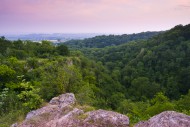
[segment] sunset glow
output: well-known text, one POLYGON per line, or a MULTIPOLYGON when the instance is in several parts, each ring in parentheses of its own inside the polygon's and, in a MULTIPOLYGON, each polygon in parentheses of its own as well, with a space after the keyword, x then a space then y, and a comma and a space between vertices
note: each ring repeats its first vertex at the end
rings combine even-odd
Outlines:
POLYGON ((156 31, 165 30, 179 24, 186 24, 190 23, 190 0, 124 0, 0 0, 0 18, 1 16, 0 25, 0 34, 13 33, 130 33, 146 31, 156 31))

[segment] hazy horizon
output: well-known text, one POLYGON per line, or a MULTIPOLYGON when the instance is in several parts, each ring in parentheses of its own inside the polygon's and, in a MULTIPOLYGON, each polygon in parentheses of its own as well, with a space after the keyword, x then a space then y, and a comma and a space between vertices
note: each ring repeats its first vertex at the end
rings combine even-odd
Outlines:
MULTIPOLYGON (((0 33, 0 35, 14 35, 12 36, 16 35, 14 36, 25 35, 30 35, 34 34, 34 35, 37 34, 36 35, 40 34, 44 35, 42 34, 47 35, 45 34, 49 35, 58 34, 63 34, 68 35, 66 34, 70 35, 69 34, 77 35, 81 34, 82 35, 87 34, 91 35, 89 34, 100 35, 116 35, 131 34, 136 34, 146 32, 162 32, 160 31, 140 31, 142 32, 138 32, 134 33, 135 32, 129 33, 73 33, 75 32, 71 33, 65 33, 67 32, 63 33, 52 33, 48 32, 50 33, 47 33, 43 32, 45 33, 40 33, 36 32, 36 33, 35 32, 27 33, 28 32, 20 33, 2 33, 4 34, 0 33)), ((162 30, 162 31, 166 31, 167 30, 162 30)), ((170 29, 166 29, 168 30, 170 29)))
POLYGON ((190 23, 190 0, 159 0, 155 1, 147 0, 85 0, 13 0, 1 0, 0 9, 0 18, 1 16, 0 25, 0 34, 17 34, 46 33, 50 34, 55 33, 74 33, 78 34, 83 33, 90 33, 117 34, 127 34, 144 32, 149 31, 162 31, 170 29, 175 26, 180 24, 185 25, 190 23))

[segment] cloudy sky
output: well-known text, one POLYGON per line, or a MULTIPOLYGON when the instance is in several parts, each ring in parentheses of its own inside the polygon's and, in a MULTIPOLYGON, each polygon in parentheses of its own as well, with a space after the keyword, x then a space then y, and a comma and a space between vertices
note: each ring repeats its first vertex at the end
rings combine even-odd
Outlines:
POLYGON ((180 24, 186 25, 190 23, 190 0, 0 0, 0 34, 21 33, 86 33, 134 33, 146 31, 156 31, 169 29, 174 26, 180 24))

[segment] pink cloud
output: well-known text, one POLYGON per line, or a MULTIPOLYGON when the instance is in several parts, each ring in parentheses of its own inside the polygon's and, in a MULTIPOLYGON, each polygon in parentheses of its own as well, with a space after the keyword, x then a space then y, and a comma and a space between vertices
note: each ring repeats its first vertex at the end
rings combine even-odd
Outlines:
POLYGON ((190 14, 190 9, 182 9, 182 6, 190 6, 190 0, 160 0, 156 1, 150 0, 13 0, 1 0, 0 9, 0 16, 4 20, 0 20, 0 26, 4 31, 9 28, 11 30, 10 26, 15 29, 19 29, 18 27, 26 28, 29 32, 31 28, 37 31, 43 31, 43 29, 48 31, 61 32, 65 32, 69 31, 78 32, 82 31, 87 32, 112 32, 116 31, 127 32, 133 31, 154 30, 168 29, 168 28, 181 23, 184 24, 188 23, 190 19, 188 15, 190 14))

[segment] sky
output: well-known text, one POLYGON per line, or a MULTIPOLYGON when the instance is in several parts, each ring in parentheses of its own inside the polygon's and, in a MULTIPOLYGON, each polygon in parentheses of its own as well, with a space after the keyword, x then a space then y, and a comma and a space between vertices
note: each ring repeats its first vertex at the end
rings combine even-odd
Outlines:
POLYGON ((185 25, 190 23, 190 0, 0 0, 0 34, 11 34, 46 33, 111 33, 115 34, 120 33, 135 33, 149 31, 158 31, 170 29, 176 25, 182 24, 185 25))

